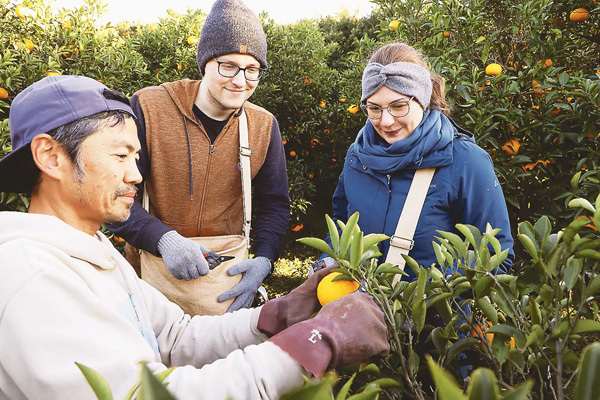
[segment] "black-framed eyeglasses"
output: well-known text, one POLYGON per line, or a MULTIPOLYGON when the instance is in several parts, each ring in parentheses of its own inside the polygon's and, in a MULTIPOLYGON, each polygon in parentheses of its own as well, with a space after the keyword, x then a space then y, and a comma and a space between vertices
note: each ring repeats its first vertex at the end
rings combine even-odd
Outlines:
POLYGON ((251 81, 256 81, 260 80, 263 75, 266 71, 266 68, 254 67, 249 67, 243 68, 233 63, 220 61, 215 58, 212 58, 217 62, 218 66, 218 71, 220 75, 229 78, 233 78, 238 74, 240 70, 244 72, 244 76, 246 80, 251 81))
POLYGON ((411 97, 406 101, 397 101, 383 108, 378 106, 365 104, 361 105, 361 108, 367 117, 372 120, 377 120, 381 118, 383 114, 383 110, 386 109, 391 116, 398 118, 408 115, 410 111, 410 107, 409 102, 415 97, 411 97))

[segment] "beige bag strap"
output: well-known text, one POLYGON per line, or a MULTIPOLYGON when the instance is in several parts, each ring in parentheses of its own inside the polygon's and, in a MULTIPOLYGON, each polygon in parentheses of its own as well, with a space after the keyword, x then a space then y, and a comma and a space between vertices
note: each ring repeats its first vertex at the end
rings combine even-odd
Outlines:
POLYGON ((246 237, 248 246, 250 246, 251 212, 251 169, 250 165, 251 149, 249 148, 248 129, 247 118, 244 110, 242 109, 239 119, 239 131, 240 153, 240 160, 243 200, 244 218, 243 235, 246 237))
MULTIPOLYGON (((244 221, 243 234, 246 238, 248 247, 250 246, 250 239, 249 241, 251 222, 251 173, 250 163, 251 151, 249 147, 248 128, 246 115, 243 109, 242 109, 239 119, 240 162, 243 200, 244 216, 244 221)), ((144 182, 143 189, 142 207, 149 213, 149 197, 144 182)))
MULTIPOLYGON (((424 168, 416 170, 402 211, 394 234, 390 239, 390 246, 386 257, 385 262, 396 265, 403 270, 405 266, 405 261, 402 255, 407 254, 413 248, 414 242, 413 238, 429 187, 435 172, 435 168, 424 168)), ((393 283, 397 283, 401 278, 401 274, 397 274, 394 278, 393 283)))

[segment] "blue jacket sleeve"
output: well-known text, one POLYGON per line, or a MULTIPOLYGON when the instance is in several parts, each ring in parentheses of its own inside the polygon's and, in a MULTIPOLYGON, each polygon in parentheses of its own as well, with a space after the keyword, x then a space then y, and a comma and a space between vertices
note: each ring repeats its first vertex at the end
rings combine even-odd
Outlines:
POLYGON ((264 164, 252 181, 253 189, 253 205, 254 215, 252 223, 254 233, 255 249, 255 256, 264 256, 274 262, 278 257, 283 246, 290 215, 290 204, 285 154, 277 120, 274 119, 269 146, 264 164))
POLYGON ((483 232, 488 223, 495 229, 501 229, 496 237, 499 241, 503 250, 509 249, 508 257, 498 268, 498 273, 506 273, 511 269, 514 258, 513 241, 507 208, 504 196, 494 170, 491 158, 485 151, 472 143, 472 148, 466 155, 470 160, 455 160, 456 165, 464 165, 466 169, 460 173, 462 177, 458 190, 458 194, 455 206, 453 207, 454 219, 464 224, 473 225, 483 232))
MULTIPOLYGON (((149 215, 137 197, 131 209, 131 214, 127 221, 119 224, 106 224, 106 227, 115 234, 125 239, 128 243, 137 248, 145 250, 159 257, 157 245, 161 237, 167 232, 173 230, 167 226, 158 219, 149 215)), ((136 116, 136 123, 138 131, 138 137, 141 145, 140 156, 138 163, 138 169, 145 180, 150 170, 150 161, 148 155, 146 137, 145 118, 137 97, 134 94, 129 101, 136 116)), ((143 187, 143 183, 137 186, 140 194, 143 187)))

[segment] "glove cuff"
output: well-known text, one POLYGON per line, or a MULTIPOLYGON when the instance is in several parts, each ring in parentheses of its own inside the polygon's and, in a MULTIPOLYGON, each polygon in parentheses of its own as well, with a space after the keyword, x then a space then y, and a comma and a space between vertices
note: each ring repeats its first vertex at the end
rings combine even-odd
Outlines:
POLYGON ((335 365, 335 355, 336 353, 335 344, 332 339, 332 332, 335 332, 335 324, 327 320, 312 319, 299 323, 288 328, 269 339, 272 342, 283 350, 307 370, 320 378, 328 370, 330 365, 335 365))
POLYGON ((161 255, 178 246, 183 238, 175 229, 164 234, 160 239, 157 245, 158 250, 161 255))
POLYGON ((288 304, 282 297, 265 302, 261 310, 257 325, 257 329, 269 337, 271 337, 285 329, 288 325, 286 320, 288 304))

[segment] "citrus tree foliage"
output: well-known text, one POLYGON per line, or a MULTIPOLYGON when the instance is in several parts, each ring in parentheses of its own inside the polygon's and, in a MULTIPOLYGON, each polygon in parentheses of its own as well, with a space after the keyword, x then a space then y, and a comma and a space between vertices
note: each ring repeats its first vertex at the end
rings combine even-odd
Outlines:
POLYGON ((337 382, 337 391, 346 386, 357 393, 372 390, 393 398, 428 399, 437 395, 440 399, 525 398, 532 392, 535 398, 592 399, 597 395, 598 342, 591 346, 581 358, 582 350, 598 338, 600 327, 598 319, 600 294, 600 236, 592 219, 600 219, 600 195, 593 204, 581 198, 571 200, 569 206, 584 215, 574 220, 563 230, 553 232, 550 219, 544 216, 533 224, 526 221, 519 224, 517 237, 527 252, 527 258, 510 274, 501 274, 497 268, 507 257, 508 249, 502 249, 495 236, 498 231, 488 226, 483 233, 473 226, 458 224, 457 229, 462 235, 440 231, 432 245, 438 262, 426 269, 406 255, 407 266, 417 275, 417 280, 394 283, 394 276, 406 274, 395 265, 379 263, 378 243, 388 237, 376 234, 364 235, 360 230, 358 212, 345 224, 326 218, 332 246, 318 238, 298 239, 336 259, 340 265, 339 271, 360 284, 361 289, 371 294, 384 312, 388 330, 391 353, 388 357, 360 365, 337 382))
MULTIPOLYGON (((574 197, 594 197, 599 193, 597 171, 600 108, 600 10, 594 0, 562 1, 538 0, 483 1, 373 0, 374 13, 362 19, 347 14, 316 20, 306 20, 290 25, 277 25, 267 14, 261 15, 269 46, 268 60, 271 68, 251 100, 276 114, 286 148, 292 204, 292 239, 301 234, 318 233, 323 214, 331 211, 331 199, 348 147, 366 120, 358 108, 362 70, 375 48, 390 41, 404 41, 420 49, 428 57, 431 67, 446 79, 448 97, 456 122, 473 132, 478 143, 489 152, 506 195, 514 233, 518 222, 547 215, 555 226, 564 227, 575 214, 564 206, 574 197), (485 67, 496 62, 503 71, 498 75, 486 75, 485 67), (585 20, 570 21, 574 9, 587 9, 585 20), (570 182, 576 173, 585 183, 574 189, 570 182)), ((0 157, 10 151, 7 117, 11 101, 23 88, 51 73, 87 75, 129 95, 143 87, 183 78, 200 79, 195 60, 196 44, 206 14, 198 9, 182 14, 170 12, 155 23, 145 25, 125 23, 101 26, 97 22, 107 6, 100 0, 87 0, 81 8, 56 9, 42 0, 26 0, 19 6, 8 0, 0 0, 0 65, 0 112, 0 157)), ((27 209, 23 196, 1 194, 2 209, 27 209)))

